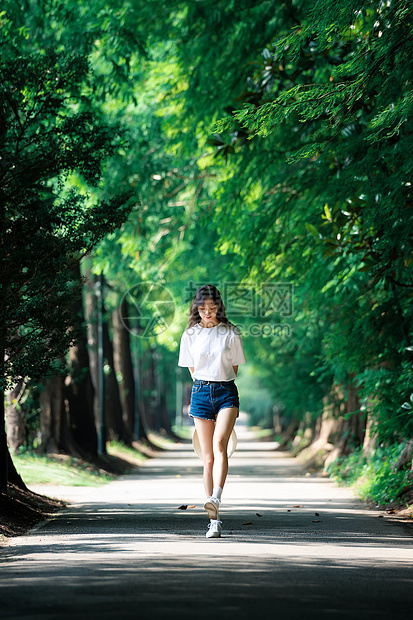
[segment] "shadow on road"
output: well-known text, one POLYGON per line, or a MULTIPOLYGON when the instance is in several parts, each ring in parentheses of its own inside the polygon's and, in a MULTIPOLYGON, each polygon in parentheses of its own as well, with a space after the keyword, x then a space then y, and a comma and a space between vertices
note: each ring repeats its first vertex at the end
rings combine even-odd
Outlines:
POLYGON ((122 620, 128 618, 203 618, 248 619, 252 616, 291 618, 391 618, 396 611, 398 619, 411 617, 413 574, 413 552, 410 532, 384 518, 324 478, 306 475, 295 460, 277 451, 275 445, 253 441, 248 433, 240 428, 238 449, 231 459, 230 474, 224 491, 222 508, 223 538, 213 540, 205 539, 207 519, 203 507, 201 464, 188 444, 175 445, 147 463, 137 474, 126 476, 102 488, 71 490, 72 505, 30 535, 15 539, 0 553, 2 568, 0 584, 1 618, 14 620, 88 618, 122 620), (178 510, 179 505, 188 505, 187 510, 178 510))

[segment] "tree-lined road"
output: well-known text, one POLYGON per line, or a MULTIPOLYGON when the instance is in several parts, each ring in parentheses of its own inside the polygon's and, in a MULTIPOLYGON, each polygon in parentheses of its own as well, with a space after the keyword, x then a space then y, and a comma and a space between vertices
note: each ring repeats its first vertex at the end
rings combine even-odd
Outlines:
POLYGON ((232 458, 222 506, 223 535, 221 539, 205 539, 207 520, 203 507, 201 464, 188 444, 174 445, 160 456, 147 462, 138 473, 124 477, 100 488, 74 488, 49 491, 72 500, 71 506, 28 535, 10 540, 1 550, 0 617, 5 620, 96 618, 101 620, 135 618, 278 618, 410 618, 413 599, 413 530, 379 516, 380 512, 370 509, 325 478, 307 475, 295 460, 275 450, 273 444, 255 442, 243 426, 238 426, 239 446, 232 458), (186 511, 177 508, 184 504, 191 506, 186 511))

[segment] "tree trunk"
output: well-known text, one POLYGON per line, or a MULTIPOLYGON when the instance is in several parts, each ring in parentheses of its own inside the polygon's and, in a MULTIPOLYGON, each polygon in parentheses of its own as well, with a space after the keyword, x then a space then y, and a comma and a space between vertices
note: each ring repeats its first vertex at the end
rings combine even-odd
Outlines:
MULTIPOLYGON (((340 403, 341 414, 338 422, 337 435, 333 442, 334 446, 332 450, 326 458, 324 465, 326 467, 342 455, 349 454, 352 448, 362 445, 364 438, 364 430, 362 420, 362 415, 360 411, 360 403, 357 391, 350 382, 347 386, 347 397, 344 403, 340 403)), ((341 389, 337 394, 340 398, 341 389)))
POLYGON ((93 455, 97 455, 97 435, 94 417, 94 389, 88 364, 88 352, 83 343, 82 343, 71 348, 69 353, 71 365, 71 371, 66 380, 65 401, 70 422, 71 433, 74 441, 82 452, 93 455))
POLYGON ((350 435, 354 443, 357 447, 363 445, 365 434, 364 416, 361 410, 361 403, 359 397, 359 393, 353 383, 348 383, 347 389, 346 414, 352 414, 350 418, 351 423, 350 427, 351 431, 350 435))
POLYGON ((17 452, 20 447, 25 445, 26 441, 26 429, 25 425, 24 412, 20 404, 20 400, 23 394, 25 385, 23 380, 20 380, 13 389, 6 393, 6 430, 9 447, 13 452, 17 452))
POLYGON ((134 391, 134 435, 136 440, 139 441, 143 439, 148 440, 142 419, 142 411, 143 407, 142 402, 142 390, 141 369, 140 350, 139 341, 135 341, 134 345, 133 358, 134 391))
POLYGON ((153 385, 151 378, 152 374, 151 369, 151 350, 145 350, 142 355, 140 368, 141 372, 141 416, 142 426, 146 435, 155 429, 152 400, 153 385))
POLYGON ((98 363, 97 328, 97 309, 96 298, 93 289, 96 282, 96 276, 88 272, 86 273, 87 281, 84 288, 85 296, 85 310, 87 325, 87 343, 89 359, 89 365, 92 383, 94 390, 94 414, 95 428, 99 428, 100 424, 100 405, 98 396, 99 392, 98 363))
MULTIPOLYGON (((146 409, 145 410, 146 405, 143 396, 143 386, 142 377, 140 374, 139 379, 139 390, 137 395, 135 390, 135 433, 137 441, 142 441, 150 443, 148 436, 149 428, 147 420, 146 409)), ((139 369, 134 372, 140 372, 139 369)))
POLYGON ((326 457, 324 463, 324 467, 327 468, 329 464, 333 462, 342 455, 346 453, 346 450, 351 431, 351 420, 341 417, 336 421, 335 429, 336 439, 332 445, 331 450, 326 457))
POLYGON ((326 458, 334 447, 332 442, 337 436, 340 426, 340 406, 336 399, 336 389, 333 388, 331 394, 324 398, 324 402, 323 413, 321 417, 321 422, 317 429, 317 435, 315 435, 314 440, 310 445, 300 452, 299 459, 304 462, 309 467, 319 467, 323 466, 326 458))
POLYGON ((25 491, 29 491, 26 486, 21 477, 17 471, 8 450, 8 482, 14 485, 20 489, 25 491))
MULTIPOLYGON (((5 327, 0 324, 0 369, 1 367, 0 378, 1 383, 0 390, 0 493, 7 494, 8 472, 9 452, 7 442, 5 419, 5 389, 6 379, 3 366, 5 357, 5 327)), ((0 221, 2 223, 3 217, 0 221)))
POLYGON ((166 409, 166 402, 164 396, 164 388, 160 362, 162 358, 155 347, 151 352, 152 361, 151 366, 151 377, 153 385, 153 400, 156 429, 159 433, 162 429, 167 432, 171 432, 170 426, 166 409))
POLYGON ((110 337, 107 322, 103 323, 103 332, 104 354, 107 371, 105 374, 105 404, 107 433, 108 439, 113 439, 122 441, 126 440, 125 430, 123 422, 123 418, 119 387, 116 376, 114 364, 113 346, 110 337))
POLYGON ((120 398, 122 409, 122 416, 124 428, 124 436, 125 440, 128 444, 132 443, 134 435, 135 417, 135 386, 130 344, 130 332, 128 328, 128 308, 126 299, 123 299, 120 308, 114 311, 112 315, 113 329, 113 349, 114 367, 118 381, 120 398))
MULTIPOLYGON (((73 320, 72 324, 77 336, 77 342, 69 351, 70 368, 65 380, 62 376, 51 377, 44 382, 44 389, 40 396, 41 413, 40 417, 41 429, 41 440, 40 451, 44 453, 55 453, 64 452, 85 458, 89 455, 97 455, 97 437, 93 409, 94 393, 89 365, 89 357, 84 329, 84 317, 82 297, 81 293, 73 306, 73 320)), ((74 280, 80 281, 81 276, 79 265, 73 271, 74 280)))
POLYGON ((158 433, 161 428, 161 417, 160 398, 160 394, 158 386, 158 371, 156 363, 157 356, 156 349, 152 348, 150 350, 150 361, 149 374, 150 388, 151 398, 152 422, 152 426, 158 433))
POLYGON ((289 443, 293 441, 293 440, 296 435, 299 425, 297 418, 294 415, 288 422, 285 430, 283 433, 283 440, 279 448, 285 448, 289 443))
MULTIPOLYGON (((80 335, 76 344, 69 350, 70 366, 70 372, 66 380, 66 396, 72 434, 75 442, 81 450, 93 455, 97 455, 97 435, 94 414, 94 390, 91 375, 86 333, 84 329, 85 320, 82 297, 80 296, 73 308, 74 324, 79 328, 80 335)), ((80 280, 81 276, 79 265, 75 274, 75 278, 80 280)))
POLYGON ((172 429, 168 413, 166 395, 165 383, 162 375, 159 373, 159 380, 158 384, 159 394, 159 405, 161 413, 161 421, 162 427, 166 432, 168 434, 172 436, 173 434, 172 429))
POLYGON ((283 433, 283 429, 281 411, 280 407, 278 405, 274 405, 272 411, 272 427, 275 435, 280 435, 283 433))
POLYGON ((314 466, 318 467, 324 464, 326 457, 333 448, 333 445, 330 441, 331 436, 337 432, 339 425, 337 418, 333 417, 328 409, 326 409, 322 416, 319 436, 306 448, 299 454, 299 459, 305 461, 308 466, 314 466))
POLYGON ((41 441, 39 448, 40 453, 58 453, 62 451, 70 451, 67 444, 65 445, 63 428, 65 423, 64 388, 64 377, 60 375, 46 379, 43 383, 43 389, 40 394, 40 419, 41 441))
POLYGON ((367 407, 366 419, 365 432, 363 444, 363 456, 369 456, 373 451, 375 447, 376 439, 372 432, 373 421, 372 414, 367 407))
POLYGON ((413 439, 408 440, 403 449, 395 465, 395 471, 399 471, 408 465, 412 465, 413 445, 413 439))

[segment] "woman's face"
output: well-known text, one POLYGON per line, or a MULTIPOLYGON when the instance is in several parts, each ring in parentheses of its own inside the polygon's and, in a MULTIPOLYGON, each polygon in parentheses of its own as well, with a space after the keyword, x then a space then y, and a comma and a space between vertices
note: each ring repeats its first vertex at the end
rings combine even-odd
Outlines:
POLYGON ((201 322, 202 326, 213 325, 217 323, 216 315, 218 310, 218 304, 214 300, 207 298, 198 306, 197 306, 199 314, 201 318, 201 322))

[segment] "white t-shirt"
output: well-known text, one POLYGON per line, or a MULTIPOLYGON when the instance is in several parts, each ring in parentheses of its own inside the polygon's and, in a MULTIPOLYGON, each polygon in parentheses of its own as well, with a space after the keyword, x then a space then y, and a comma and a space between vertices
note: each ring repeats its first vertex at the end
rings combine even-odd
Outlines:
POLYGON ((181 338, 178 366, 193 367, 194 371, 193 378, 213 381, 229 381, 236 377, 233 366, 240 365, 246 362, 239 330, 235 326, 221 323, 213 327, 203 328, 198 324, 186 329, 181 338))

